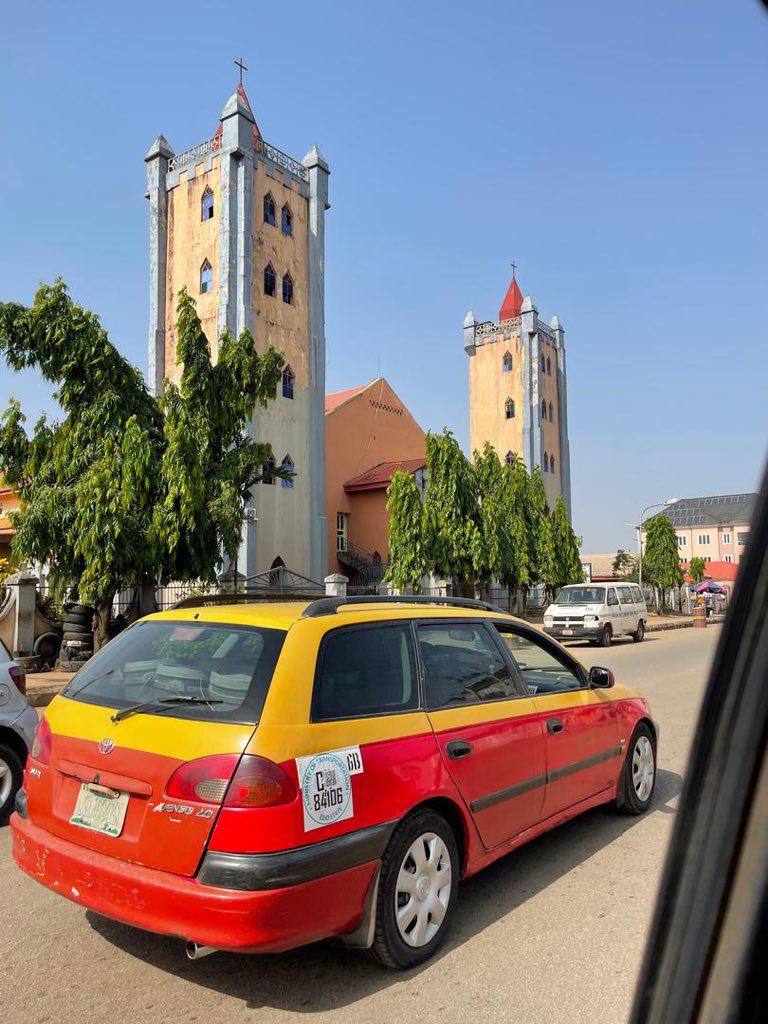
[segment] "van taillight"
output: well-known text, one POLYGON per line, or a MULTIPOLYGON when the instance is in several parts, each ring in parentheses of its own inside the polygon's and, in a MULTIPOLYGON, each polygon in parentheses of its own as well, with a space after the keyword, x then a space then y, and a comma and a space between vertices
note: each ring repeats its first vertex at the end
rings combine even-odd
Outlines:
POLYGON ((25 670, 17 666, 11 666, 9 672, 11 678, 19 691, 22 695, 26 695, 26 675, 25 670))
POLYGON ((257 756, 232 754, 210 756, 186 763, 177 769, 171 777, 166 787, 166 797, 231 807, 265 807, 288 803, 296 798, 296 788, 287 773, 275 763, 257 756))
POLYGON ((51 728, 46 718, 42 717, 35 732, 31 752, 32 757, 43 764, 49 765, 51 760, 52 744, 52 733, 51 728))

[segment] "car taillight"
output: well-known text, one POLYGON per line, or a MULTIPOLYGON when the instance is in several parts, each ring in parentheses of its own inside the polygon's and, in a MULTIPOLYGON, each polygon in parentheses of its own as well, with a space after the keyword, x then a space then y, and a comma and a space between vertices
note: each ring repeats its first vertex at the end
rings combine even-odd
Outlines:
POLYGON ((42 717, 37 727, 34 737, 31 752, 31 756, 43 764, 50 765, 52 749, 52 732, 49 724, 45 717, 42 717))
POLYGON ((296 796, 295 786, 285 771, 271 761, 257 756, 232 754, 210 756, 186 763, 177 769, 170 778, 166 788, 166 797, 231 807, 267 807, 291 802, 296 796))
POLYGON ((11 678, 19 691, 22 695, 26 695, 26 675, 25 670, 17 666, 11 666, 9 672, 11 678))

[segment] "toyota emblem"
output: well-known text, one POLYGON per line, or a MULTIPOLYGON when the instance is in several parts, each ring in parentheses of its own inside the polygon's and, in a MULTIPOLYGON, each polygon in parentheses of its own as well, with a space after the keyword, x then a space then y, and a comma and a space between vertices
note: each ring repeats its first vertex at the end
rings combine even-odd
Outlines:
POLYGON ((100 741, 98 749, 101 754, 106 755, 112 752, 115 748, 115 744, 113 740, 109 738, 105 738, 100 741))

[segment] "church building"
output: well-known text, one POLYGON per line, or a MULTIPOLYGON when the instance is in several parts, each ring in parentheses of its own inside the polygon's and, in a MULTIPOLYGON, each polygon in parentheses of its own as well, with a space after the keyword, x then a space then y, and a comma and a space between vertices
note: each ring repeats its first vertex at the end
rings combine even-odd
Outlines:
POLYGON ((546 325, 540 318, 531 296, 523 297, 513 270, 513 277, 496 321, 478 322, 473 312, 468 313, 464 322, 464 346, 469 358, 470 410, 470 450, 481 450, 486 442, 491 442, 501 459, 511 460, 513 455, 521 457, 529 471, 540 465, 549 504, 552 509, 558 496, 563 495, 570 518, 571 512, 570 460, 567 419, 567 387, 564 331, 556 315, 546 325))
POLYGON ((266 409, 256 408, 249 429, 256 440, 270 442, 276 464, 291 468, 296 475, 287 481, 267 476, 254 490, 251 506, 247 511, 237 569, 246 578, 281 564, 302 575, 321 581, 327 570, 327 531, 325 501, 325 444, 324 223, 328 202, 329 165, 315 146, 299 162, 264 140, 241 82, 223 108, 218 126, 205 140, 177 155, 161 134, 146 153, 150 218, 149 245, 150 316, 149 333, 149 385, 155 395, 162 393, 165 379, 178 381, 181 372, 176 360, 176 301, 183 285, 192 295, 215 358, 221 333, 251 330, 259 353, 271 344, 284 355, 286 365, 276 398, 266 409))

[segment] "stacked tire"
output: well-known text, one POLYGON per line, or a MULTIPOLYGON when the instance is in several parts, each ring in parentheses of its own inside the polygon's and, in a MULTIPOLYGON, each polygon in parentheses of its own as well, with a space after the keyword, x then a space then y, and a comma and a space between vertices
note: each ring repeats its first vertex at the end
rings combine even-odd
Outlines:
POLYGON ((63 630, 60 661, 62 668, 75 668, 92 656, 94 643, 93 628, 94 607, 89 605, 71 603, 64 606, 63 615, 63 630))

